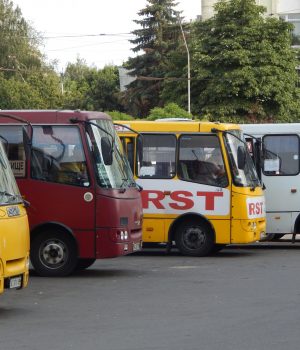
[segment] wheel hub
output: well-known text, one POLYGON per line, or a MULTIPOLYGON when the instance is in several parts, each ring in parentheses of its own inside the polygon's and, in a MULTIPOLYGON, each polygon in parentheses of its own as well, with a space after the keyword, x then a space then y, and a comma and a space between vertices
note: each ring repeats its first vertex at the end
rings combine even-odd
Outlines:
POLYGON ((200 228, 196 227, 191 227, 184 232, 183 240, 184 244, 190 249, 196 249, 198 248, 205 243, 205 235, 200 228))
POLYGON ((67 251, 65 245, 60 241, 55 241, 51 240, 51 241, 44 242, 46 243, 41 247, 40 254, 42 263, 48 267, 56 268, 64 264, 66 260, 67 255, 67 251))

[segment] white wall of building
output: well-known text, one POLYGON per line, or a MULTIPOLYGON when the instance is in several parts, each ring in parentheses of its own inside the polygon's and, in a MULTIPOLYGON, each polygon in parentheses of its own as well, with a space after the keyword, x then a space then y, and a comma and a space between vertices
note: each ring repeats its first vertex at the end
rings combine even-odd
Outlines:
POLYGON ((300 0, 278 0, 277 11, 278 14, 287 13, 300 13, 300 0))
MULTIPOLYGON (((294 34, 293 45, 300 45, 300 0, 255 0, 258 5, 266 6, 267 11, 265 14, 266 16, 273 15, 280 17, 294 25, 294 29, 293 34, 294 34)), ((213 16, 214 14, 214 6, 219 0, 202 0, 201 4, 202 14, 202 19, 205 20, 213 16)))
MULTIPOLYGON (((256 4, 264 6, 267 8, 267 15, 274 14, 291 13, 291 12, 296 13, 300 13, 300 0, 256 0, 256 4)), ((205 20, 213 16, 214 12, 213 7, 218 1, 219 0, 202 0, 202 19, 205 20)))

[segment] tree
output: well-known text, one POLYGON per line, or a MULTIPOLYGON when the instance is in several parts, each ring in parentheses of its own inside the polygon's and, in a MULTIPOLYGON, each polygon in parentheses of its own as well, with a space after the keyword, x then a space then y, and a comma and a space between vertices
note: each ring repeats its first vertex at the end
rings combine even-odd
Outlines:
POLYGON ((26 21, 22 16, 21 10, 17 7, 15 8, 13 2, 8 0, 0 0, 0 109, 23 109, 28 108, 32 109, 43 108, 57 108, 61 107, 62 103, 59 87, 59 78, 55 72, 53 67, 46 63, 43 56, 38 48, 40 41, 39 35, 26 21))
POLYGON ((98 69, 94 67, 88 67, 84 60, 78 58, 76 64, 69 63, 63 76, 64 82, 64 104, 65 108, 79 109, 104 111, 105 110, 115 110, 122 109, 118 101, 119 85, 119 81, 118 70, 116 66, 107 66, 102 69, 98 69))
POLYGON ((39 37, 32 27, 31 28, 23 17, 19 7, 14 8, 13 2, 9 0, 0 0, 0 67, 3 72, 5 77, 15 76, 22 80, 26 79, 29 72, 32 69, 41 67, 42 59, 42 55, 38 49, 39 37))
POLYGON ((234 0, 226 1, 222 0, 215 5, 216 15, 205 22, 198 22, 194 23, 193 61, 196 68, 195 78, 198 88, 197 109, 202 114, 206 115, 213 120, 245 121, 258 122, 263 120, 268 121, 292 120, 299 116, 299 104, 297 88, 296 59, 295 53, 291 47, 291 25, 280 19, 262 16, 265 8, 256 5, 254 0, 234 0))
POLYGON ((135 57, 129 59, 125 67, 130 70, 132 75, 138 78, 131 83, 123 96, 123 100, 130 114, 137 116, 145 117, 153 107, 162 105, 160 99, 163 83, 163 79, 168 71, 169 61, 169 53, 173 51, 178 45, 178 38, 180 34, 180 29, 178 25, 178 17, 179 13, 173 9, 177 4, 172 0, 148 0, 146 7, 140 10, 137 14, 142 18, 139 20, 135 20, 135 23, 141 26, 141 29, 134 30, 133 34, 137 37, 130 42, 135 45, 133 52, 137 53, 143 51, 143 53, 135 57))
POLYGON ((179 107, 176 103, 170 103, 163 107, 164 108, 157 107, 153 108, 150 112, 149 117, 148 115, 147 120, 152 120, 168 118, 180 118, 191 119, 192 117, 187 111, 179 107))

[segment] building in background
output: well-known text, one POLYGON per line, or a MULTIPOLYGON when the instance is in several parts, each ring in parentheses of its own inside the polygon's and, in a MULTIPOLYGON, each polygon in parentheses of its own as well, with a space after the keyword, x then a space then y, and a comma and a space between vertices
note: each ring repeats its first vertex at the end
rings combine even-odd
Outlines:
MULTIPOLYGON (((271 15, 279 17, 293 24, 294 25, 293 36, 293 44, 299 47, 300 43, 300 0, 256 0, 256 3, 259 5, 265 6, 267 10, 266 13, 266 17, 271 15)), ((214 6, 219 0, 202 0, 201 4, 202 14, 202 20, 206 20, 214 15, 214 6)))

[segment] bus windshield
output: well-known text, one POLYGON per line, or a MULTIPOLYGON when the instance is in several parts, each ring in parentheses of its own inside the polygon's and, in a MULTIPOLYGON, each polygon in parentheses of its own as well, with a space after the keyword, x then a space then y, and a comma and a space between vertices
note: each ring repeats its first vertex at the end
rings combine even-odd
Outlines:
POLYGON ((117 135, 112 122, 108 120, 91 120, 91 122, 99 126, 99 128, 94 125, 91 125, 93 135, 92 136, 94 140, 93 149, 94 157, 96 162, 97 176, 99 185, 104 188, 110 188, 125 189, 129 187, 135 187, 137 186, 134 180, 127 158, 124 154, 121 142, 117 135), (104 163, 101 146, 101 138, 104 137, 109 138, 112 146, 112 163, 108 165, 104 163))
POLYGON ((0 141, 0 205, 15 204, 22 202, 22 198, 19 191, 17 186, 12 172, 8 161, 5 155, 5 152, 2 144, 0 141))
POLYGON ((229 133, 225 133, 225 141, 228 154, 231 166, 233 179, 235 185, 241 187, 255 187, 260 186, 260 182, 256 172, 254 164, 244 142, 241 141, 242 136, 241 132, 237 130, 234 130, 229 133), (239 169, 237 160, 238 150, 239 147, 242 147, 245 151, 245 165, 243 169, 239 169))

